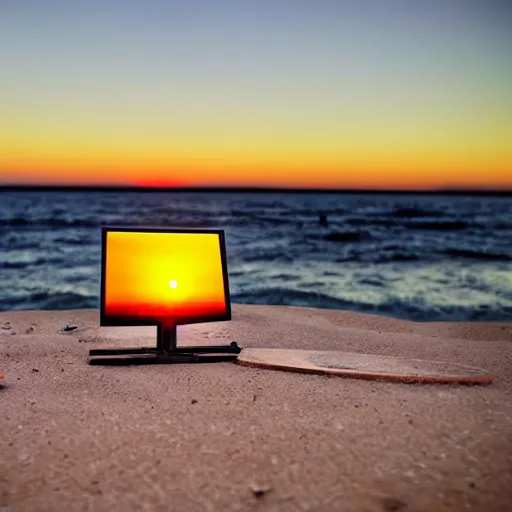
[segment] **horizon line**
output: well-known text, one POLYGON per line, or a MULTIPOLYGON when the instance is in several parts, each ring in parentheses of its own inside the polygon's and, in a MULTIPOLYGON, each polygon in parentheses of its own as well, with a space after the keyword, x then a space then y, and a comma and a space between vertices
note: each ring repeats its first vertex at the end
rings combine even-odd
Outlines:
POLYGON ((159 192, 173 193, 188 192, 215 193, 307 193, 334 194, 407 194, 430 195, 461 195, 492 196, 512 196, 512 189, 460 188, 426 189, 361 189, 339 188, 291 187, 253 187, 247 186, 243 187, 235 186, 191 186, 159 187, 155 186, 92 184, 85 185, 57 184, 0 184, 0 191, 53 191, 72 192, 76 191, 93 192, 148 192, 152 193, 159 192))

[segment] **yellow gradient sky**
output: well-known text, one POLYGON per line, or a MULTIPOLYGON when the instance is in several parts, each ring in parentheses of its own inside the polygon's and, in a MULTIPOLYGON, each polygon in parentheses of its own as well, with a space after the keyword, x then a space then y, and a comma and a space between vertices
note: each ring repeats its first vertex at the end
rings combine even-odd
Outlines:
POLYGON ((419 2, 363 0, 357 2, 346 0, 309 2, 300 0, 191 2, 149 1, 32 2, 8 0, 0 5, 0 81, 0 184, 104 184, 422 189, 457 188, 512 188, 512 31, 508 30, 512 9, 506 2, 444 1, 419 2))

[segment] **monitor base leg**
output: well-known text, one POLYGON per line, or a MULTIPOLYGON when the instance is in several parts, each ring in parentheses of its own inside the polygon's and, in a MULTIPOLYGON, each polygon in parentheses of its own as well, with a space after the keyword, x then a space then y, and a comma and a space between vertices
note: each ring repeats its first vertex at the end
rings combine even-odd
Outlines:
POLYGON ((163 350, 159 347, 153 348, 101 349, 91 349, 88 355, 92 358, 88 361, 90 365, 117 365, 164 364, 195 363, 235 361, 238 355, 242 350, 235 341, 229 345, 199 346, 188 346, 174 347, 169 350, 163 350), (116 356, 129 356, 127 357, 114 357, 116 356))

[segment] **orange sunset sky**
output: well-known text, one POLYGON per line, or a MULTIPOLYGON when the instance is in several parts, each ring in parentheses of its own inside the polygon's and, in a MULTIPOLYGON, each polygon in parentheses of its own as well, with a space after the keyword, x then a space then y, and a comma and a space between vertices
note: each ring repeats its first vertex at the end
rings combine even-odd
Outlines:
POLYGON ((421 2, 362 0, 332 0, 188 1, 105 1, 73 2, 58 0, 31 2, 8 0, 0 5, 0 49, 2 93, 0 97, 0 184, 307 187, 312 188, 416 189, 468 188, 512 190, 512 54, 511 7, 508 2, 466 0, 421 2))

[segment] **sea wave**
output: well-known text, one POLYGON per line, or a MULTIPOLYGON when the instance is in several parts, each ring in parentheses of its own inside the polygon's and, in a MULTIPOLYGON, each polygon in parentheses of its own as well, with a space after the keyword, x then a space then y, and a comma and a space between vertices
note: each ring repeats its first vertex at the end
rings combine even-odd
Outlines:
POLYGON ((62 256, 58 256, 39 257, 32 259, 25 259, 27 260, 19 259, 20 260, 9 259, 2 261, 0 258, 0 268, 7 270, 12 269, 20 269, 33 268, 48 265, 52 266, 57 265, 62 265, 65 261, 62 256))
POLYGON ((486 304, 481 304, 474 306, 459 306, 440 304, 425 303, 420 300, 413 302, 409 300, 390 299, 377 304, 344 300, 325 294, 282 288, 272 288, 268 287, 251 292, 236 294, 232 296, 232 301, 236 303, 284 305, 289 306, 316 307, 316 308, 349 310, 413 320, 422 321, 512 321, 512 307, 504 306, 490 306, 486 304))
POLYGON ((332 232, 325 235, 320 238, 328 241, 339 242, 358 242, 364 240, 368 240, 372 237, 366 232, 358 231, 347 231, 343 232, 332 232))
POLYGON ((484 251, 465 249, 460 249, 450 248, 440 251, 444 254, 457 258, 473 259, 477 260, 490 261, 500 261, 507 262, 512 261, 512 255, 505 253, 500 253, 484 251))
POLYGON ((407 228, 414 229, 421 229, 441 231, 450 230, 461 230, 469 228, 472 224, 465 221, 457 220, 450 220, 428 221, 421 221, 417 220, 419 221, 405 222, 404 224, 407 228))
MULTIPOLYGON (((459 306, 425 303, 420 300, 413 302, 409 300, 390 299, 379 303, 373 303, 340 299, 327 294, 286 288, 268 287, 257 290, 231 294, 232 303, 247 304, 274 305, 308 307, 339 310, 349 310, 420 321, 512 321, 512 307, 505 306, 481 304, 476 306, 459 306)), ((0 310, 30 309, 51 310, 91 309, 99 307, 99 299, 97 295, 91 295, 69 292, 52 293, 47 292, 28 293, 0 301, 0 310)), ((361 284, 371 284, 366 280, 362 280, 361 284)), ((380 286, 381 283, 371 283, 380 286)))
POLYGON ((432 219, 418 220, 410 220, 406 217, 401 218, 383 217, 379 218, 363 217, 347 217, 344 222, 347 224, 357 226, 369 226, 374 225, 386 227, 400 227, 415 230, 432 230, 441 231, 464 230, 472 227, 476 227, 479 225, 471 221, 455 220, 436 220, 432 219))
POLYGON ((437 210, 427 210, 422 208, 414 207, 398 207, 390 211, 390 215, 394 217, 409 218, 434 217, 440 217, 445 215, 445 213, 441 211, 437 210))
POLYGON ((99 300, 97 296, 86 295, 78 293, 69 292, 61 293, 42 292, 28 293, 10 297, 9 300, 4 299, 0 301, 0 311, 17 310, 61 310, 84 309, 93 309, 99 307, 99 300))
POLYGON ((34 227, 55 227, 59 228, 68 227, 96 227, 99 225, 97 221, 78 219, 69 220, 65 219, 53 218, 34 219, 21 217, 13 217, 15 218, 0 219, 0 227, 23 227, 27 226, 34 227))

